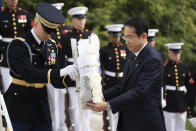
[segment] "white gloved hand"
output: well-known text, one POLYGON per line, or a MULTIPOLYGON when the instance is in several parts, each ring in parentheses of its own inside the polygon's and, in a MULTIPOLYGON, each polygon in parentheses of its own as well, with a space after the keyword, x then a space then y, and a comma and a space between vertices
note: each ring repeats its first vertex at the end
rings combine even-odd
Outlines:
POLYGON ((76 80, 76 79, 79 75, 79 71, 77 66, 74 64, 72 65, 70 65, 60 70, 60 77, 62 77, 68 75, 69 75, 72 80, 76 80))

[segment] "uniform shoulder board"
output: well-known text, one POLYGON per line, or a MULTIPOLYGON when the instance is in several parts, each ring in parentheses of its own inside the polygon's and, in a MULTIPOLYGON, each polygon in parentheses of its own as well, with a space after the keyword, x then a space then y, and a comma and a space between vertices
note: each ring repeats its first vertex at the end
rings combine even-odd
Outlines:
POLYGON ((19 40, 23 42, 25 42, 25 39, 20 37, 16 37, 18 38, 15 38, 15 40, 19 40))
POLYGON ((55 39, 54 41, 51 37, 50 39, 51 41, 56 44, 55 39))

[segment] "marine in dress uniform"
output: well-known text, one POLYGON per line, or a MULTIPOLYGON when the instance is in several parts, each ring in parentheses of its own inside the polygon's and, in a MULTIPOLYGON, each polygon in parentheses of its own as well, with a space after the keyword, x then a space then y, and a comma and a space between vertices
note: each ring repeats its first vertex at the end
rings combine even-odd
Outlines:
MULTIPOLYGON (((88 38, 91 34, 91 32, 87 29, 85 29, 86 19, 86 13, 88 10, 88 8, 86 7, 75 7, 70 9, 69 8, 68 13, 71 17, 72 16, 73 29, 68 32, 62 39, 62 49, 66 55, 67 57, 68 65, 73 64, 72 52, 71 45, 71 38, 75 39, 78 41, 81 39, 88 39, 88 38)), ((80 127, 81 127, 83 127, 85 131, 90 131, 90 123, 89 125, 90 119, 90 115, 91 111, 89 110, 84 110, 83 113, 83 125, 81 126, 80 121, 79 107, 77 94, 76 91, 76 86, 75 81, 74 81, 67 79, 70 82, 67 84, 71 85, 68 87, 69 103, 69 109, 70 117, 72 124, 72 129, 75 131, 80 131, 80 127)))
MULTIPOLYGON (((118 84, 122 81, 124 67, 127 59, 127 55, 129 54, 127 47, 121 44, 120 43, 121 31, 124 25, 120 24, 115 24, 111 25, 108 25, 104 27, 108 30, 109 38, 109 43, 105 46, 100 49, 100 60, 102 69, 104 76, 104 82, 103 89, 106 90, 118 84)), ((111 111, 107 111, 107 118, 109 122, 108 130, 115 131, 116 131, 117 127, 118 117, 118 113, 114 114, 111 111)))
POLYGON ((15 1, 11 0, 6 0, 6 8, 2 7, 1 9, 2 13, 2 19, 0 22, 0 35, 2 38, 0 41, 0 73, 2 74, 3 84, 3 92, 5 93, 11 82, 11 76, 9 75, 9 71, 6 59, 6 50, 9 43, 10 42, 15 38, 19 36, 24 34, 31 29, 30 18, 29 14, 26 10, 19 8, 17 8, 18 1, 16 0, 15 1), (13 4, 14 3, 16 4, 13 4))
MULTIPOLYGON (((53 87, 52 84, 48 84, 47 87, 48 93, 48 97, 51 113, 53 125, 53 130, 56 131, 68 131, 67 126, 65 122, 66 121, 65 102, 65 95, 67 91, 67 89, 66 88, 62 89, 58 89, 53 87)), ((66 34, 70 29, 70 27, 66 26, 63 24, 62 24, 57 27, 55 32, 50 36, 55 40, 58 47, 58 64, 60 68, 62 68, 66 66, 65 59, 65 54, 62 48, 61 38, 65 36, 66 34)), ((60 12, 65 3, 56 3, 51 5, 55 6, 60 12)))
POLYGON ((61 88, 65 88, 66 84, 65 79, 69 74, 72 79, 75 72, 76 74, 75 66, 71 65, 60 70, 58 66, 57 51, 57 46, 54 40, 49 40, 51 32, 55 31, 59 24, 63 23, 65 19, 61 12, 51 5, 46 3, 38 3, 36 6, 36 12, 37 10, 34 26, 32 30, 27 33, 23 36, 12 41, 8 46, 7 61, 10 68, 10 73, 12 77, 12 82, 8 90, 5 95, 7 108, 13 127, 14 131, 52 131, 52 124, 47 94, 46 84, 51 83, 55 87, 61 88))
POLYGON ((167 64, 165 65, 164 74, 164 79, 165 91, 164 96, 166 100, 166 106, 163 110, 165 121, 167 131, 184 131, 185 129, 186 118, 187 114, 186 111, 187 105, 186 100, 187 88, 189 81, 190 77, 189 74, 189 70, 187 66, 180 61, 180 55, 181 47, 184 43, 170 43, 165 45, 168 47, 168 52, 169 60, 167 64))

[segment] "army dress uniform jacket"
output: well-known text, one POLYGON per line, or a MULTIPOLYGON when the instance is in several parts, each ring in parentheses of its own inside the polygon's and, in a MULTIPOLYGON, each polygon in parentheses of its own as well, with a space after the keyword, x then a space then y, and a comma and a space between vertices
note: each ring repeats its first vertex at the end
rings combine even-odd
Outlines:
POLYGON ((7 66, 6 55, 7 45, 8 45, 10 41, 9 39, 11 38, 15 38, 20 36, 28 32, 31 28, 30 16, 29 15, 27 11, 20 8, 16 8, 16 10, 12 10, 8 8, 2 8, 2 21, 0 21, 0 35, 2 36, 2 40, 0 40, 0 66, 8 67, 7 66))
POLYGON ((181 113, 185 111, 186 111, 186 105, 187 107, 186 98, 187 88, 189 81, 189 70, 187 66, 181 62, 177 63, 170 61, 165 65, 164 72, 164 81, 165 91, 164 96, 166 100, 166 106, 164 109, 165 111, 172 112, 176 112, 181 113))
MULTIPOLYGON (((67 61, 68 65, 73 64, 72 50, 71 45, 71 38, 76 39, 78 42, 81 39, 88 39, 88 38, 91 34, 91 33, 88 29, 84 29, 81 31, 78 30, 74 28, 68 32, 65 36, 65 37, 62 38, 62 42, 60 43, 64 44, 61 46, 63 46, 62 48, 67 57, 67 61)), ((76 86, 75 82, 70 79, 69 76, 64 80, 68 83, 66 83, 68 87, 74 87, 76 86)))
POLYGON ((103 70, 104 78, 104 87, 103 85, 104 90, 105 90, 118 84, 121 82, 123 76, 123 72, 126 61, 129 54, 129 52, 126 46, 122 45, 117 46, 111 43, 108 44, 108 45, 101 48, 100 51, 100 58, 101 66, 103 70))
POLYGON ((48 43, 48 40, 43 47, 37 43, 37 42, 30 31, 23 37, 25 42, 29 45, 32 53, 32 62, 31 62, 29 50, 25 45, 24 42, 18 39, 14 40, 8 48, 8 63, 10 66, 10 73, 13 78, 13 80, 8 90, 5 95, 7 108, 12 122, 19 122, 28 124, 45 123, 50 123, 51 119, 49 105, 47 95, 46 83, 51 83, 55 87, 63 88, 66 86, 63 80, 60 76, 60 71, 56 65, 57 59, 56 52, 57 46, 52 42, 48 43), (57 68, 55 69, 48 69, 50 68, 57 68))
POLYGON ((59 63, 59 67, 62 68, 66 66, 67 65, 66 61, 65 56, 66 55, 64 50, 63 49, 63 44, 64 44, 66 43, 62 40, 61 39, 72 29, 64 24, 63 24, 61 25, 56 29, 56 33, 54 34, 52 34, 52 40, 53 38, 56 42, 58 46, 58 51, 59 63))

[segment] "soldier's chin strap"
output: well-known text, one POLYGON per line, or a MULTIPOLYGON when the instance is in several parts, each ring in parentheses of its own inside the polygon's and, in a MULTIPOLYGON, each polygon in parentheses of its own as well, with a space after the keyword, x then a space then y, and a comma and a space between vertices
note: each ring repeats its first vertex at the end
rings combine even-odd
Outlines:
MULTIPOLYGON (((32 53, 31 49, 29 45, 25 40, 24 38, 18 37, 14 40, 20 40, 27 48, 29 55, 31 63, 32 63, 32 53)), ((7 55, 6 53, 7 57, 7 62, 8 66, 13 74, 17 76, 18 77, 20 77, 20 75, 15 72, 11 67, 9 60, 9 56, 8 58, 9 54, 9 49, 12 43, 11 41, 8 45, 7 50, 7 55)))

